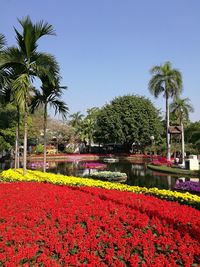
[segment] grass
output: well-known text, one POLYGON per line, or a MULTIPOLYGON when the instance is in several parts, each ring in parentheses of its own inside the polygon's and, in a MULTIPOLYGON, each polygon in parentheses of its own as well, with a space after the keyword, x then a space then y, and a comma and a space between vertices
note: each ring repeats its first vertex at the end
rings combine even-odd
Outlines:
POLYGON ((149 169, 161 172, 170 173, 176 174, 179 175, 177 174, 190 175, 198 176, 200 175, 200 171, 193 171, 182 169, 175 167, 159 166, 154 165, 150 164, 147 165, 147 166, 149 169))

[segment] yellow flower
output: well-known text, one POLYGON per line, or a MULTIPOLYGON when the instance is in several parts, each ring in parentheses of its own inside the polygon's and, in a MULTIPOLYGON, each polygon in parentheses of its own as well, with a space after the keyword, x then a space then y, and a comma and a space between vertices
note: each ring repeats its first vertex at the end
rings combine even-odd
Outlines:
POLYGON ((145 187, 131 186, 123 184, 117 183, 108 182, 87 178, 68 176, 60 175, 62 174, 44 173, 39 171, 27 170, 26 176, 23 176, 23 170, 18 168, 15 172, 12 168, 1 173, 1 179, 7 181, 28 181, 47 182, 55 184, 59 184, 75 186, 83 186, 98 187, 108 189, 113 189, 121 191, 126 191, 133 192, 138 194, 142 193, 143 194, 147 194, 156 196, 160 198, 170 200, 182 202, 189 204, 195 207, 200 208, 200 197, 189 193, 182 193, 174 191, 166 190, 161 190, 157 188, 149 188, 149 189, 145 187))

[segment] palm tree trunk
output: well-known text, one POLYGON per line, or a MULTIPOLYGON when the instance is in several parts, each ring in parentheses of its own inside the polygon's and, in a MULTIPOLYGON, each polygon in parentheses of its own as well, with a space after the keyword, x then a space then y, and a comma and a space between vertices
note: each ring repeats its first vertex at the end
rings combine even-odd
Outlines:
POLYGON ((17 168, 18 152, 18 128, 16 125, 16 132, 15 147, 15 157, 14 168, 15 172, 17 168))
POLYGON ((15 161, 14 166, 15 172, 18 167, 19 169, 19 131, 20 117, 19 106, 17 106, 17 118, 16 133, 15 148, 15 161))
POLYGON ((185 149, 184 134, 184 129, 183 122, 181 122, 181 130, 182 128, 181 135, 181 139, 182 153, 182 164, 184 168, 185 166, 185 149))
POLYGON ((17 106, 17 151, 16 149, 17 156, 17 160, 16 167, 19 168, 20 166, 20 162, 19 147, 19 140, 20 126, 20 113, 19 106, 17 106))
POLYGON ((43 161, 43 172, 46 172, 46 137, 47 121, 47 105, 45 102, 44 111, 44 147, 43 151, 44 149, 43 154, 44 152, 43 161))
POLYGON ((17 105, 17 119, 16 132, 15 147, 15 159, 14 166, 15 172, 18 167, 19 169, 19 108, 17 105))
POLYGON ((167 153, 167 160, 170 160, 171 159, 170 146, 170 140, 169 125, 169 105, 168 100, 168 96, 166 93, 166 137, 167 153))
POLYGON ((27 120, 28 116, 27 112, 28 114, 27 108, 27 104, 25 104, 24 122, 24 139, 23 150, 24 148, 23 157, 23 173, 24 177, 26 175, 27 161, 27 120))
POLYGON ((20 117, 17 118, 19 119, 18 123, 17 128, 18 126, 18 140, 17 155, 17 168, 20 168, 20 160, 19 145, 19 141, 20 127, 20 117))

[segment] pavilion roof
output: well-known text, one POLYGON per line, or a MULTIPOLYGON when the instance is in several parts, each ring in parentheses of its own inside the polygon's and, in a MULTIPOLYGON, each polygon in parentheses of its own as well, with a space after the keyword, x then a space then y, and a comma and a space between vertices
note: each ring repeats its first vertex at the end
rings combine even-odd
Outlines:
POLYGON ((171 134, 181 134, 182 132, 182 127, 180 126, 169 126, 168 132, 171 134))

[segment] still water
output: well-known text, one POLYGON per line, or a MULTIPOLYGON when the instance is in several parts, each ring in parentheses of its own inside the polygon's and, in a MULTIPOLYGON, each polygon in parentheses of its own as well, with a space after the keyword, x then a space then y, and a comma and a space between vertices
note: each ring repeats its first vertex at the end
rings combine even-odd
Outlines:
MULTIPOLYGON (((125 161, 120 161, 116 163, 106 163, 106 167, 105 170, 110 171, 117 171, 126 173, 128 178, 125 183, 129 185, 140 186, 144 186, 149 188, 154 187, 161 189, 172 189, 176 182, 179 176, 175 176, 171 175, 152 171, 147 168, 147 163, 132 163, 125 161)), ((81 177, 86 176, 92 172, 101 170, 83 168, 83 165, 88 162, 78 162, 49 162, 49 167, 48 172, 58 173, 66 175, 78 176, 81 177)), ((102 163, 100 160, 98 163, 102 163)))
MULTIPOLYGON (((150 170, 147 167, 147 163, 136 163, 125 161, 120 161, 116 163, 106 163, 106 168, 103 170, 112 171, 117 171, 126 173, 128 178, 125 183, 129 185, 140 186, 144 186, 148 188, 155 187, 162 189, 173 189, 173 187, 180 176, 173 176, 175 175, 161 173, 150 170)), ((56 162, 52 161, 48 163, 48 167, 47 172, 58 173, 62 174, 67 175, 82 177, 86 177, 91 173, 95 171, 101 171, 94 169, 83 168, 83 165, 88 162, 84 161, 62 162, 56 162)), ((6 169, 11 168, 13 164, 9 162, 4 163, 0 163, 0 169, 6 169)), ((42 163, 40 161, 38 169, 42 169, 41 165, 42 163)), ((101 161, 96 161, 93 163, 104 163, 101 161)), ((93 161, 89 161, 91 163, 93 161)))

